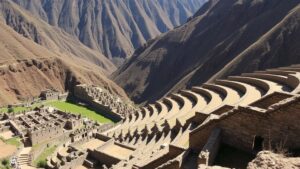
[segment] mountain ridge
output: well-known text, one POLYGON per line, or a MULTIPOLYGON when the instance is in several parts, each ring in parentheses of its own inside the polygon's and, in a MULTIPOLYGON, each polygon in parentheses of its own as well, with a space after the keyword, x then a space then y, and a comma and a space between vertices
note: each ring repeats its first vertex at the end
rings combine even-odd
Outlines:
POLYGON ((83 45, 78 41, 74 40, 71 36, 61 31, 56 30, 44 23, 36 19, 31 17, 8 1, 2 1, 0 4, 0 47, 1 51, 0 56, 0 106, 33 100, 32 98, 39 96, 41 91, 48 89, 55 89, 61 92, 72 91, 75 85, 82 83, 99 85, 120 96, 125 99, 129 99, 123 89, 106 77, 115 67, 112 63, 98 52, 88 48, 83 45), (103 63, 104 67, 80 57, 87 54, 88 59, 94 57, 103 63), (51 36, 61 36, 59 40, 53 41, 51 36), (39 37, 40 44, 36 43, 34 37, 39 37), (8 21, 12 24, 9 26, 7 25, 8 21), (66 41, 59 42, 64 39, 66 41))
MULTIPOLYGON (((225 2, 220 0, 211 0, 200 9, 189 22, 155 39, 136 51, 132 58, 115 72, 112 77, 118 84, 126 90, 130 97, 139 103, 156 100, 171 92, 202 83, 213 81, 217 78, 221 78, 232 75, 275 67, 284 66, 299 62, 299 54, 295 53, 298 43, 285 44, 281 43, 277 48, 274 46, 279 40, 275 38, 273 44, 260 38, 267 34, 271 30, 271 36, 280 37, 281 30, 289 28, 288 23, 278 28, 276 25, 290 17, 289 14, 295 10, 292 17, 297 18, 299 0, 289 2, 276 0, 272 1, 268 0, 258 1, 242 0, 244 1, 230 0, 225 2), (264 47, 269 45, 269 50, 255 49, 250 53, 246 49, 259 42, 264 47), (233 61, 237 56, 244 52, 248 54, 242 63, 233 61), (284 46, 291 46, 291 48, 285 47, 288 56, 284 56, 284 53, 276 53, 277 49, 283 48, 284 46), (232 68, 223 71, 221 70, 233 60, 232 68), (268 55, 261 52, 265 51, 268 55), (285 60, 284 57, 290 58, 285 60), (269 53, 273 52, 273 56, 269 53)), ((298 22, 294 21, 289 21, 290 31, 297 35, 298 22)), ((295 39, 297 36, 286 35, 285 39, 295 39)))
POLYGON ((80 0, 72 1, 64 0, 56 1, 48 0, 34 1, 14 0, 12 1, 26 9, 35 16, 42 19, 52 25, 60 28, 72 35, 77 37, 82 43, 91 48, 100 52, 118 64, 122 63, 124 59, 129 57, 133 53, 134 49, 142 45, 148 40, 153 38, 185 22, 206 0, 183 0, 165 1, 166 0, 151 1, 144 0, 136 1, 126 0, 122 1, 116 0, 108 1, 98 0, 88 1, 80 0))
POLYGON ((3 0, 0 4, 0 12, 2 19, 7 25, 11 27, 17 32, 27 38, 32 40, 36 43, 43 46, 52 51, 60 53, 64 53, 72 58, 80 58, 94 64, 99 66, 105 74, 109 74, 117 68, 104 56, 99 52, 91 49, 87 47, 74 37, 59 29, 55 27, 49 25, 45 22, 39 19, 34 17, 29 13, 21 8, 17 5, 7 0, 3 0))

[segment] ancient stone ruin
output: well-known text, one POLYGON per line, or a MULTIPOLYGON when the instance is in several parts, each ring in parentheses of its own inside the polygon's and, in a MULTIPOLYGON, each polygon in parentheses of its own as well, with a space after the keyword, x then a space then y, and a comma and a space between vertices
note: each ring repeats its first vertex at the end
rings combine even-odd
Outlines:
POLYGON ((231 76, 223 80, 218 80, 214 83, 195 86, 188 90, 183 90, 177 93, 173 93, 153 103, 137 109, 133 107, 127 107, 119 99, 107 94, 100 88, 84 85, 78 86, 76 95, 90 104, 96 103, 120 116, 120 122, 116 124, 101 125, 89 124, 83 129, 77 128, 82 122, 80 117, 62 112, 54 111, 50 113, 45 110, 40 110, 17 116, 2 115, 2 119, 6 119, 5 123, 1 123, 2 129, 11 128, 20 135, 24 135, 24 138, 29 137, 32 143, 36 143, 42 140, 43 131, 60 135, 66 131, 70 131, 67 141, 58 147, 56 151, 47 161, 48 168, 55 169, 84 168, 104 168, 165 169, 198 168, 214 165, 220 165, 218 158, 224 145, 254 156, 262 150, 277 150, 280 143, 284 142, 284 148, 291 152, 300 148, 299 136, 300 126, 298 122, 300 118, 300 65, 242 74, 242 76, 231 76), (48 131, 44 129, 53 129, 48 131))
POLYGON ((42 91, 40 95, 40 99, 43 100, 65 100, 67 98, 68 94, 69 93, 60 93, 60 92, 53 89, 49 89, 42 91))
POLYGON ((101 112, 106 113, 104 115, 110 118, 115 119, 115 121, 119 121, 123 119, 123 117, 124 117, 137 111, 139 109, 135 107, 134 107, 132 103, 128 103, 124 102, 121 98, 105 89, 91 85, 87 85, 83 84, 81 85, 77 85, 74 90, 74 96, 81 101, 83 101, 87 103, 95 109, 101 112))
MULTIPOLYGON (((284 140, 286 148, 293 150, 300 147, 298 130, 299 132, 300 126, 296 124, 300 117, 299 111, 300 99, 299 93, 300 87, 300 66, 294 66, 244 74, 240 76, 233 76, 223 80, 218 80, 214 83, 194 87, 190 90, 183 90, 168 96, 131 113, 123 113, 124 117, 123 123, 114 128, 102 133, 102 137, 96 136, 92 137, 102 143, 98 147, 81 151, 88 152, 87 157, 81 164, 88 168, 98 167, 103 168, 140 168, 144 169, 163 168, 181 168, 186 165, 199 166, 215 165, 215 160, 218 155, 220 147, 225 144, 253 155, 266 148, 276 149, 276 145, 284 140), (187 159, 195 159, 193 163, 187 159)), ((89 88, 91 96, 101 97, 89 88)))
POLYGON ((25 144, 33 145, 38 144, 51 139, 58 138, 73 130, 81 126, 83 122, 80 115, 75 115, 68 113, 60 111, 50 107, 44 108, 36 108, 35 110, 21 114, 9 114, 5 113, 2 117, 1 122, 2 130, 12 130, 15 135, 20 136, 25 144))

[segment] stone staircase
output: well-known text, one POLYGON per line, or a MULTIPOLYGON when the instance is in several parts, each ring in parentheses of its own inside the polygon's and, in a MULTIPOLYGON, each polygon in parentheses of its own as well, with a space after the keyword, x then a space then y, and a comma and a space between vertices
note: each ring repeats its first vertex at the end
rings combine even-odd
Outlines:
POLYGON ((17 157, 17 162, 18 166, 22 169, 33 168, 31 167, 30 166, 30 155, 31 147, 27 147, 23 148, 23 149, 17 157))
POLYGON ((18 165, 20 166, 25 165, 29 165, 29 155, 27 154, 20 154, 18 157, 18 165))

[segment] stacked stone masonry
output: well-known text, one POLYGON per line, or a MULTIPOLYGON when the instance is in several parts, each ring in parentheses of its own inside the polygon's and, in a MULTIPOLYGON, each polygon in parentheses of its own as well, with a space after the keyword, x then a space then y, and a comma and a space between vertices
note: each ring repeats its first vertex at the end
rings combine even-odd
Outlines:
MULTIPOLYGON (((269 144, 268 139, 271 132, 272 142, 272 146, 274 146, 285 138, 283 134, 288 134, 290 139, 286 145, 289 149, 300 148, 297 132, 299 128, 296 124, 300 117, 296 110, 299 110, 295 101, 298 97, 299 89, 300 70, 298 64, 290 67, 274 69, 252 73, 243 74, 242 76, 233 76, 223 80, 218 80, 214 83, 194 87, 190 90, 183 90, 177 93, 171 94, 154 103, 141 108, 141 110, 125 117, 123 124, 109 131, 107 135, 116 141, 136 148, 135 153, 132 154, 128 160, 124 160, 110 167, 113 168, 162 168, 166 167, 179 168, 183 167, 185 159, 177 157, 182 156, 188 152, 192 152, 199 155, 198 163, 201 163, 201 152, 204 147, 209 151, 204 145, 210 145, 208 142, 213 130, 218 128, 221 134, 219 139, 222 144, 227 144, 242 150, 253 153, 253 145, 256 135, 264 138, 264 144, 269 144), (171 151, 175 146, 180 150, 175 153, 171 151), (275 114, 275 107, 283 109, 275 114), (280 108, 289 103, 290 112, 288 108, 280 108), (291 123, 296 125, 286 125, 291 123)), ((204 159, 205 164, 213 164, 213 159, 204 159)), ((219 151, 213 148, 211 153, 216 153, 219 151)))
MULTIPOLYGON (((193 87, 189 90, 183 90, 177 93, 173 93, 153 103, 140 108, 135 108, 124 103, 117 97, 107 94, 105 90, 94 86, 80 85, 75 92, 75 96, 90 104, 95 103, 117 114, 122 120, 117 124, 110 126, 83 129, 73 131, 71 135, 71 141, 57 149, 56 153, 48 159, 48 168, 77 168, 81 166, 87 168, 130 168, 141 169, 186 168, 187 163, 195 163, 191 166, 213 165, 218 152, 218 148, 222 143, 246 152, 255 153, 268 147, 274 147, 284 140, 286 148, 291 150, 300 148, 300 127, 297 123, 300 119, 300 65, 293 66, 242 74, 242 76, 232 76, 227 79, 217 80, 213 83, 193 87), (187 160, 196 156, 196 161, 187 160)), ((7 120, 16 131, 23 132, 22 124, 28 127, 35 123, 33 119, 28 121, 23 118, 32 118, 26 116, 17 121, 13 119, 7 120)), ((5 124, 0 125, 5 128, 5 124)))
POLYGON ((75 97, 81 101, 83 101, 87 103, 95 109, 106 114, 103 114, 110 118, 114 119, 114 121, 120 121, 123 117, 133 113, 138 110, 131 104, 133 103, 127 103, 123 101, 120 97, 112 93, 105 89, 91 85, 87 85, 83 84, 84 85, 79 85, 75 87, 74 94, 75 97))
POLYGON ((29 144, 32 145, 38 144, 48 140, 56 138, 63 135, 67 135, 68 132, 73 130, 77 128, 82 125, 82 120, 80 116, 71 114, 54 109, 50 107, 45 108, 38 108, 32 111, 20 114, 5 114, 1 121, 1 130, 8 129, 12 131, 15 135, 19 135, 26 143, 27 140, 29 144))

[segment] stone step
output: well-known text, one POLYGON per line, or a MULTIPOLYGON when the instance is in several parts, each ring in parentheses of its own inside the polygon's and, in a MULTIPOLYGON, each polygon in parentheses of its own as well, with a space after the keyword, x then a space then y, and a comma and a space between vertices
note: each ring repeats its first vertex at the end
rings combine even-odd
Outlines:
POLYGON ((29 161, 28 159, 18 159, 18 162, 29 161))
POLYGON ((18 165, 29 165, 29 164, 28 160, 27 162, 19 162, 18 165))
POLYGON ((26 159, 28 159, 28 157, 18 157, 19 160, 26 159))
POLYGON ((19 165, 29 165, 29 155, 27 154, 21 154, 18 156, 17 163, 19 165))
POLYGON ((29 163, 29 160, 26 160, 22 161, 18 161, 19 165, 21 163, 29 163))
POLYGON ((18 157, 28 157, 30 155, 25 154, 27 155, 21 155, 18 157))
POLYGON ((29 159, 27 158, 25 159, 18 159, 18 162, 29 161, 29 159))

